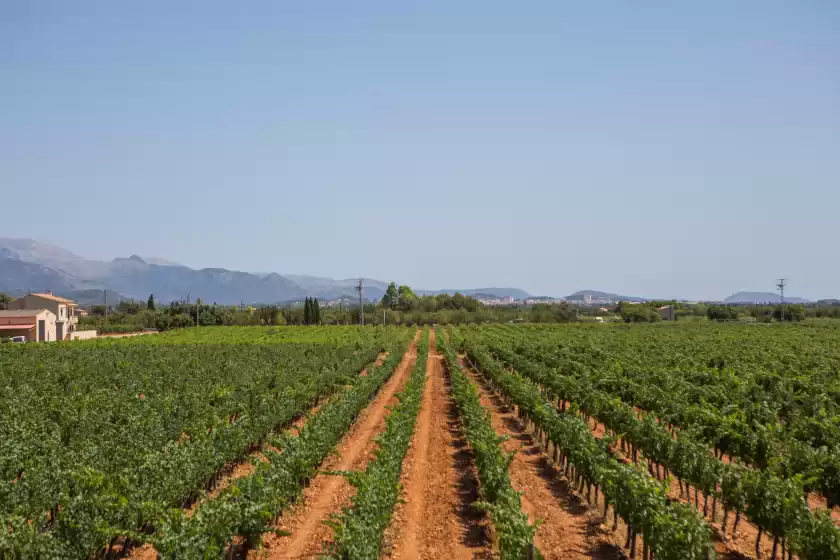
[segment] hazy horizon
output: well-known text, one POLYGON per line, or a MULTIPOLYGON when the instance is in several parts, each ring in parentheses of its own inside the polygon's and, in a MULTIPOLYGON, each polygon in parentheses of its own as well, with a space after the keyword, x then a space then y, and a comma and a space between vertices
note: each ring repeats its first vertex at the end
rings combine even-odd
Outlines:
MULTIPOLYGON (((642 294, 630 293, 617 289, 612 286, 582 286, 564 293, 541 293, 531 290, 523 284, 509 285, 495 285, 486 283, 480 285, 458 286, 441 285, 437 286, 417 286, 392 277, 375 277, 365 274, 344 277, 336 276, 322 276, 299 272, 283 270, 249 270, 235 269, 219 265, 195 266, 183 262, 179 262, 160 255, 139 255, 129 252, 111 257, 97 258, 92 258, 82 252, 71 250, 66 247, 59 248, 67 250, 79 257, 91 260, 106 261, 121 258, 128 258, 135 255, 147 261, 159 259, 174 265, 182 265, 193 269, 212 268, 220 268, 255 274, 264 274, 277 273, 287 277, 313 277, 328 278, 334 280, 347 280, 361 277, 382 282, 392 282, 409 284, 413 289, 420 291, 463 290, 474 290, 484 288, 496 288, 519 289, 529 293, 535 297, 548 297, 561 298, 580 291, 597 291, 631 297, 654 299, 661 297, 656 294, 642 294)), ((716 298, 693 298, 682 295, 665 299, 675 299, 687 301, 720 301, 739 292, 753 292, 776 293, 771 289, 751 288, 734 289, 716 298)), ((816 297, 808 297, 788 290, 786 297, 802 298, 814 301, 822 299, 840 299, 831 295, 816 297)), ((58 246, 45 239, 15 238, 25 240, 31 240, 57 247, 58 246)), ((0 240, 10 238, 0 235, 0 240)))
POLYGON ((835 217, 840 191, 840 5, 826 1, 675 4, 437 1, 415 5, 382 1, 230 4, 216 1, 172 3, 155 0, 138 4, 37 0, 0 7, 0 67, 6 80, 0 94, 0 189, 6 202, 0 236, 37 238, 98 261, 134 254, 159 257, 190 266, 347 278, 362 276, 402 282, 422 289, 516 287, 537 295, 562 296, 586 288, 633 296, 717 300, 739 291, 772 292, 776 277, 790 278, 789 295, 812 299, 840 297, 840 263, 831 257, 840 227, 835 217))

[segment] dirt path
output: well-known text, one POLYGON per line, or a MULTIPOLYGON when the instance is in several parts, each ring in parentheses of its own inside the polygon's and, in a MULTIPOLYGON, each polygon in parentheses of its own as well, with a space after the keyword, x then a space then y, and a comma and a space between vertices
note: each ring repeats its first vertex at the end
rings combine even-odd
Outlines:
MULTIPOLYGON (((829 510, 826 498, 821 495, 811 492, 808 496, 809 503, 812 510, 822 509, 825 510, 829 510)), ((830 509, 830 514, 836 526, 840 527, 840 506, 835 506, 830 509)))
POLYGON ((391 525, 385 533, 383 557, 398 559, 462 560, 491 557, 491 552, 487 534, 487 519, 470 506, 478 497, 478 485, 470 451, 460 434, 459 423, 441 363, 442 357, 435 348, 435 331, 431 330, 430 352, 427 364, 427 379, 417 425, 411 446, 403 464, 401 501, 396 507, 391 525))
POLYGON ((502 445, 506 452, 517 452, 510 467, 511 484, 515 490, 522 492, 522 507, 531 522, 542 520, 533 542, 546 559, 578 560, 585 559, 614 560, 623 557, 612 533, 602 526, 602 516, 596 510, 592 509, 571 490, 565 477, 556 469, 539 444, 534 440, 524 424, 502 400, 489 389, 482 377, 466 367, 480 393, 481 402, 491 413, 491 422, 497 434, 508 438, 502 445))
MULTIPOLYGON (((248 558, 294 559, 303 558, 317 558, 324 550, 324 546, 331 537, 332 531, 325 523, 332 513, 338 513, 348 502, 354 490, 345 477, 320 473, 314 477, 295 508, 280 519, 276 528, 289 536, 279 536, 273 532, 264 535, 264 549, 249 552, 248 558)), ((420 331, 418 331, 408 350, 394 373, 359 417, 337 447, 337 453, 329 457, 321 467, 322 471, 338 470, 343 471, 364 469, 376 446, 375 439, 384 429, 389 407, 397 402, 395 394, 405 384, 416 359, 416 346, 420 331)))

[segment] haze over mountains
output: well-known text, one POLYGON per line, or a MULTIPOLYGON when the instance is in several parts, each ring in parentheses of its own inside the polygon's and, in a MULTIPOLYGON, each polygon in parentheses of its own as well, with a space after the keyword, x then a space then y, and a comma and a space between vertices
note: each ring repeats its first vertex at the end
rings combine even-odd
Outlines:
MULTIPOLYGON (((0 238, 0 291, 18 296, 30 291, 52 291, 84 303, 102 301, 102 289, 108 289, 107 300, 129 299, 144 300, 152 293, 159 302, 200 298, 204 301, 225 304, 250 304, 298 301, 308 296, 328 300, 345 296, 355 299, 357 278, 335 279, 299 274, 251 273, 220 268, 193 269, 163 258, 133 256, 106 261, 91 260, 51 244, 30 239, 0 238)), ((415 289, 417 293, 425 295, 462 293, 484 297, 524 299, 532 297, 528 292, 515 288, 474 288, 433 290, 415 289)), ((594 301, 643 301, 647 299, 593 290, 582 290, 564 297, 571 302, 594 301)), ((724 303, 777 303, 780 295, 771 292, 739 292, 725 299, 724 303)), ((380 300, 389 283, 365 277, 365 299, 380 300)), ((802 303, 808 300, 786 296, 787 303, 802 303)))
MULTIPOLYGON (((83 302, 92 297, 92 301, 102 301, 101 290, 107 288, 109 301, 125 298, 143 300, 153 293, 158 301, 163 302, 190 298, 223 304, 256 303, 270 303, 300 300, 308 296, 329 300, 345 296, 356 298, 357 278, 337 280, 307 275, 268 273, 251 273, 218 268, 193 269, 158 257, 145 258, 135 255, 125 258, 116 258, 109 262, 86 259, 67 250, 50 244, 30 239, 0 238, 0 290, 15 295, 33 291, 51 290, 83 302)), ((457 289, 464 294, 484 293, 499 297, 529 297, 525 291, 509 288, 457 289)), ((365 299, 381 300, 388 282, 365 278, 365 299)), ((456 290, 416 290, 423 294, 452 293, 456 290)))

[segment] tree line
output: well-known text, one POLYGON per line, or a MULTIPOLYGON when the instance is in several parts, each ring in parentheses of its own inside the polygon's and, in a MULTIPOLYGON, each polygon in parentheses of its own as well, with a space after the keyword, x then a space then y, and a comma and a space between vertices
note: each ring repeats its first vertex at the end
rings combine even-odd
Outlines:
MULTIPOLYGON (((795 322, 813 318, 840 319, 840 302, 835 301, 804 305, 796 304, 771 305, 686 303, 663 300, 640 303, 623 302, 609 307, 582 307, 563 303, 489 307, 472 297, 461 294, 418 295, 409 287, 391 282, 379 302, 366 302, 361 310, 350 298, 324 307, 317 298, 308 298, 296 305, 236 306, 210 304, 199 301, 195 303, 175 302, 159 305, 151 293, 146 302, 122 301, 113 306, 90 305, 90 316, 80 318, 79 329, 93 328, 103 332, 123 332, 146 329, 166 330, 201 325, 251 326, 256 325, 337 325, 358 324, 363 309, 366 324, 413 325, 502 323, 560 323, 591 320, 598 316, 616 318, 629 323, 662 321, 660 306, 674 305, 676 320, 699 318, 717 321, 795 322)), ((14 299, 0 292, 0 309, 4 309, 14 299)))

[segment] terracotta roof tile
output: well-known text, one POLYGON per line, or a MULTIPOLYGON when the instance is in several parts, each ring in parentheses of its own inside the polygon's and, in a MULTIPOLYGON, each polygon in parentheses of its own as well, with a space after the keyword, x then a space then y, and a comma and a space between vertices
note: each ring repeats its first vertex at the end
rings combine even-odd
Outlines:
POLYGON ((33 293, 28 295, 36 296, 41 298, 59 302, 62 303, 75 305, 75 303, 71 300, 50 294, 42 293, 33 293))
POLYGON ((41 313, 49 310, 43 309, 36 309, 34 310, 0 310, 0 318, 7 317, 13 318, 22 317, 31 317, 36 316, 41 313))

